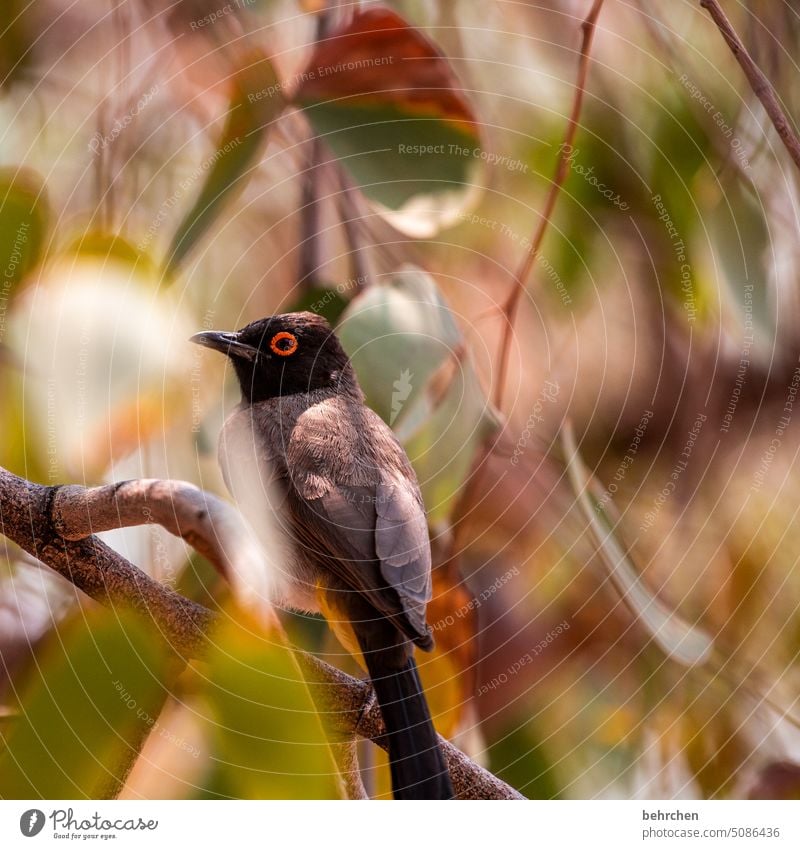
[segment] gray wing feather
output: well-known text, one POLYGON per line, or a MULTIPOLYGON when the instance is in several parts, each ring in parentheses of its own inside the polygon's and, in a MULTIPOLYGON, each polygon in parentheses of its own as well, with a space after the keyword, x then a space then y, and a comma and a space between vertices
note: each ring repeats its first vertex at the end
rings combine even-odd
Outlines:
POLYGON ((376 608, 386 615, 403 618, 410 627, 409 634, 430 640, 425 618, 426 605, 431 596, 431 557, 425 512, 409 481, 396 484, 378 484, 374 486, 331 485, 324 496, 303 500, 306 509, 314 513, 318 521, 310 525, 304 522, 300 531, 306 538, 305 544, 319 555, 327 551, 329 567, 349 586, 365 594, 376 608), (313 540, 307 537, 312 526, 315 530, 313 540))
POLYGON ((379 484, 376 489, 376 508, 377 518, 375 532, 376 553, 380 563, 381 573, 386 582, 395 589, 400 597, 404 610, 415 629, 422 634, 428 633, 425 622, 425 610, 432 593, 431 580, 431 554, 425 513, 409 486, 379 484))

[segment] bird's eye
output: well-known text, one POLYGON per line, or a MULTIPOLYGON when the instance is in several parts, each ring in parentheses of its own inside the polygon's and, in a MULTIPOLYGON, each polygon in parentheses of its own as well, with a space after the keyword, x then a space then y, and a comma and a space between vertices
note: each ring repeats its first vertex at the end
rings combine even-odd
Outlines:
POLYGON ((282 331, 273 336, 270 342, 270 348, 272 352, 279 356, 290 356, 298 349, 298 341, 296 336, 286 331, 282 331))

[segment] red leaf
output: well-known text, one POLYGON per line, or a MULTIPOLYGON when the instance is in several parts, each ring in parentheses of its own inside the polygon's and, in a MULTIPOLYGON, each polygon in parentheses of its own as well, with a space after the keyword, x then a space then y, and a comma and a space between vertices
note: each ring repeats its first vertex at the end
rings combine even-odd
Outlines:
POLYGON ((477 136, 476 119, 446 58, 428 38, 390 9, 374 7, 355 14, 350 24, 317 45, 295 96, 296 100, 304 103, 348 99, 348 105, 372 104, 393 105, 403 112, 420 117, 430 116, 461 125, 461 129, 477 136))

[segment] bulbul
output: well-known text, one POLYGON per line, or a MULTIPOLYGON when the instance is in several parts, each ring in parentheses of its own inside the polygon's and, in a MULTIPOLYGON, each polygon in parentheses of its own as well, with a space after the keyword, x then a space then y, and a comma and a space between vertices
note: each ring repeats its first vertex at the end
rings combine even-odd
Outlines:
POLYGON ((314 314, 303 312, 271 316, 254 322, 236 332, 205 331, 192 337, 192 341, 228 355, 237 376, 243 399, 225 423, 220 438, 220 461, 227 485, 238 501, 236 480, 251 473, 254 462, 269 471, 272 488, 278 491, 280 518, 288 527, 294 551, 283 601, 297 609, 323 613, 344 646, 364 662, 376 693, 386 728, 394 798, 452 799, 453 789, 413 659, 413 645, 429 651, 434 643, 426 619, 426 606, 431 597, 431 555, 425 512, 416 477, 404 450, 381 418, 367 407, 350 361, 326 320, 314 314))

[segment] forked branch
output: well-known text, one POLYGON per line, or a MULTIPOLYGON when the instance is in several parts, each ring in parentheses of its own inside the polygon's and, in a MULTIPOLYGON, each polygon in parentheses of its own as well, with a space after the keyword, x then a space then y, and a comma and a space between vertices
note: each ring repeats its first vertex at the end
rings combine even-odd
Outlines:
MULTIPOLYGON (((0 532, 45 565, 54 570, 92 598, 104 604, 124 606, 150 618, 173 648, 187 659, 201 657, 206 650, 208 634, 217 622, 217 614, 155 581, 91 533, 97 531, 154 522, 186 540, 199 551, 214 559, 220 568, 231 563, 220 543, 232 529, 245 527, 232 505, 187 483, 175 481, 141 480, 88 489, 78 486, 50 487, 34 484, 0 468, 0 532)), ((343 744, 343 760, 347 761, 346 743, 355 733, 384 747, 384 726, 371 686, 307 654, 297 652, 297 658, 324 720, 343 744)), ((440 739, 458 797, 476 799, 517 799, 523 796, 477 764, 444 739, 440 739)), ((356 781, 349 780, 349 791, 354 795, 360 793, 356 781)))

